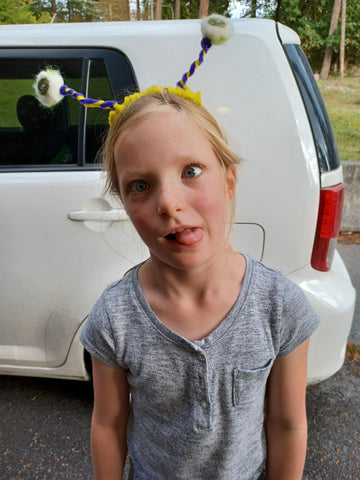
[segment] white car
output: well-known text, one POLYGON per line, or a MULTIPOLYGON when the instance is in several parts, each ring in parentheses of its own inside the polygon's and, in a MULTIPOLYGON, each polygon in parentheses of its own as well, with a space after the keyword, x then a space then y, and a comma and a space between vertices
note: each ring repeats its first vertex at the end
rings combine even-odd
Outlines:
MULTIPOLYGON (((32 88, 35 74, 48 65, 59 67, 67 84, 93 98, 110 99, 114 96, 119 100, 131 90, 145 88, 154 84, 174 86, 199 52, 201 35, 198 21, 145 22, 0 26, 0 220, 1 224, 0 289, 0 373, 89 380, 87 355, 79 341, 79 333, 92 306, 105 287, 149 255, 118 201, 103 195, 104 175, 96 158, 107 123, 107 114, 98 110, 86 110, 69 98, 50 111, 39 107, 32 88)), ((243 19, 234 22, 235 34, 227 43, 211 50, 189 86, 195 91, 201 90, 203 102, 221 122, 233 147, 244 160, 239 169, 236 213, 232 237, 233 247, 283 272, 303 289, 321 319, 320 326, 311 339, 308 380, 312 382, 327 378, 341 367, 354 312, 355 292, 343 262, 335 248, 340 223, 343 186, 342 170, 329 120, 311 71, 299 44, 299 38, 292 30, 271 21, 243 19)))

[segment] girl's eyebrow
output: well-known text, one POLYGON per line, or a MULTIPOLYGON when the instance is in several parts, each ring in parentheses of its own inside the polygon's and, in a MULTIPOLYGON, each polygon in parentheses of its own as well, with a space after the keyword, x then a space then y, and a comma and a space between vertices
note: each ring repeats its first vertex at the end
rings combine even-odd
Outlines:
MULTIPOLYGON (((123 179, 127 179, 127 178, 131 179, 144 176, 147 176, 151 174, 148 168, 131 168, 127 169, 126 170, 123 174, 123 179)), ((121 172, 121 169, 118 170, 121 172)))

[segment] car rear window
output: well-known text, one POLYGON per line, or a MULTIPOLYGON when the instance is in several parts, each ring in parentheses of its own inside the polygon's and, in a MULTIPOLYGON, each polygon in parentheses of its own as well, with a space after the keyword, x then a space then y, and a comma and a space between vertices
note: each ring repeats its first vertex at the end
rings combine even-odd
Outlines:
POLYGON ((331 124, 325 106, 315 79, 308 61, 300 46, 295 44, 284 44, 285 51, 301 93, 308 116, 312 131, 321 173, 325 173, 338 168, 340 165, 340 161, 336 143, 331 124))
POLYGON ((67 97, 52 109, 45 108, 38 102, 34 95, 33 85, 36 74, 48 66, 56 67, 63 76, 65 84, 91 98, 109 100, 116 98, 120 102, 129 91, 136 91, 136 82, 129 60, 119 51, 99 49, 0 49, 0 170, 26 170, 39 169, 43 170, 85 168, 100 168, 97 155, 108 127, 108 112, 100 109, 87 109, 72 99, 67 97))

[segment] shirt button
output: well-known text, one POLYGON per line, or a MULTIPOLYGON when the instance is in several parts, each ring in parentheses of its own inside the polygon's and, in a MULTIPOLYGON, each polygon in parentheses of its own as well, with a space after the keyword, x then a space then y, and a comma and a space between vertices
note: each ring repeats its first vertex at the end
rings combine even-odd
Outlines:
POLYGON ((204 400, 201 400, 200 404, 203 409, 209 408, 208 407, 208 401, 203 399, 204 400))
POLYGON ((198 351, 197 356, 198 360, 204 362, 206 359, 205 355, 203 353, 199 352, 198 351))

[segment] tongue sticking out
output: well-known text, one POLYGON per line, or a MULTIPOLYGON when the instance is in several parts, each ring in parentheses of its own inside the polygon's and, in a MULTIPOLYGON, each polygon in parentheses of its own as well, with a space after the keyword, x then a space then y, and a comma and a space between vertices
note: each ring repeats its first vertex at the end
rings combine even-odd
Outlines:
POLYGON ((178 242, 183 245, 190 246, 198 242, 202 239, 203 233, 202 229, 200 228, 188 228, 181 231, 175 233, 175 237, 177 241, 178 242))

